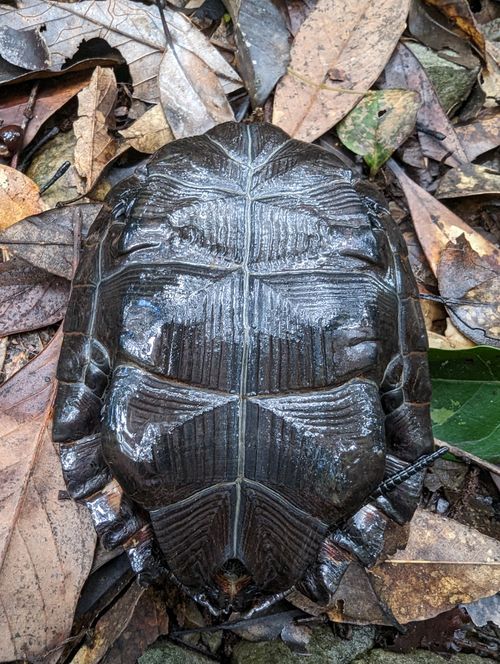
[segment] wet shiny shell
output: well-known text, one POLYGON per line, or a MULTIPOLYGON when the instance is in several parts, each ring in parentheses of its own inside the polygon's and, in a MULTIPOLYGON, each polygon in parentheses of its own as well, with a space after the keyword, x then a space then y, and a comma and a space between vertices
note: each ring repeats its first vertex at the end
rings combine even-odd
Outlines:
POLYGON ((195 592, 213 589, 215 576, 229 559, 239 559, 262 592, 284 591, 300 579, 314 561, 330 526, 354 514, 384 477, 389 457, 411 461, 429 446, 426 338, 400 232, 333 156, 319 148, 292 140, 274 126, 225 124, 204 135, 174 142, 157 152, 144 170, 119 187, 90 231, 74 286, 66 322, 54 432, 56 441, 83 441, 87 452, 65 452, 68 468, 76 457, 86 481, 72 495, 89 499, 114 477, 131 503, 127 536, 149 521, 168 567, 181 583, 195 592))

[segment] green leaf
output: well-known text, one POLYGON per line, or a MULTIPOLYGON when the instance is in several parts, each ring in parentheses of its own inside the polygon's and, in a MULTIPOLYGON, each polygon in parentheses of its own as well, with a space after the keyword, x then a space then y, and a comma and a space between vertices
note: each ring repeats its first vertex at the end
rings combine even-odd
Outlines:
POLYGON ((343 144, 353 152, 362 156, 369 167, 373 176, 377 171, 414 130, 417 112, 420 105, 420 97, 417 92, 408 90, 381 90, 368 93, 357 105, 337 126, 337 133, 343 144))
POLYGON ((478 346, 473 348, 454 351, 430 349, 429 359, 433 390, 431 413, 434 436, 448 442, 485 460, 494 463, 500 463, 500 349, 484 346, 478 346))

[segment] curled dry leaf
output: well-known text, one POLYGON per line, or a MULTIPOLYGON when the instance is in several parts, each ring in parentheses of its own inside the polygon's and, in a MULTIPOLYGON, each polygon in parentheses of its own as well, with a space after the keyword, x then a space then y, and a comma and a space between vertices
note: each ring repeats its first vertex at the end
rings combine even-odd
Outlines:
POLYGON ((483 194, 500 194, 500 173, 486 167, 470 163, 448 170, 440 180, 436 193, 436 198, 453 198, 467 196, 473 196, 483 194))
MULTIPOLYGON (((33 116, 27 126, 24 134, 23 147, 27 146, 47 119, 79 92, 88 85, 91 75, 90 71, 83 71, 68 75, 63 78, 55 78, 44 82, 37 92, 33 110, 33 116)), ((0 103, 0 116, 3 120, 5 125, 20 125, 24 118, 23 113, 28 102, 29 92, 25 91, 19 92, 12 90, 0 103)))
POLYGON ((164 145, 172 141, 174 136, 167 122, 161 105, 157 105, 148 110, 131 125, 125 129, 118 132, 127 142, 133 148, 143 153, 151 154, 164 145))
POLYGON ((418 508, 410 524, 410 534, 406 548, 388 560, 375 566, 370 572, 372 583, 382 601, 388 605, 398 621, 403 624, 417 620, 425 620, 465 602, 470 602, 495 593, 500 587, 500 542, 458 522, 418 508))
MULTIPOLYGON (((67 59, 73 56, 82 42, 97 38, 105 40, 110 46, 118 49, 128 64, 134 87, 134 96, 149 102, 159 102, 159 94, 156 75, 165 47, 165 37, 159 18, 157 5, 148 6, 131 0, 115 0, 111 3, 87 0, 76 3, 59 3, 46 0, 19 0, 15 8, 0 4, 0 21, 3 25, 19 29, 34 28, 44 26, 43 34, 51 55, 53 68, 63 68, 67 59)), ((236 73, 202 33, 194 27, 187 17, 166 7, 164 11, 174 42, 198 55, 212 71, 218 75, 226 93, 238 88, 242 85, 236 73)))
POLYGON ((469 160, 472 161, 478 156, 488 151, 500 146, 500 114, 496 113, 485 118, 480 119, 463 126, 455 128, 456 133, 462 145, 469 160))
POLYGON ((274 3, 267 0, 224 0, 231 15, 234 27, 238 65, 254 107, 262 106, 273 89, 276 83, 285 73, 289 58, 290 47, 288 33, 282 13, 274 3))
POLYGON ((119 146, 118 141, 109 132, 109 119, 114 108, 117 94, 117 86, 115 76, 111 68, 96 67, 89 85, 78 94, 78 117, 73 126, 76 138, 75 153, 75 167, 79 175, 84 179, 85 183, 81 188, 81 194, 90 191, 96 183, 104 168, 115 158, 129 146, 119 146))
POLYGON ((40 197, 39 188, 32 180, 20 172, 8 166, 0 164, 0 231, 5 229, 22 219, 30 215, 37 214, 45 210, 46 206, 40 197))
POLYGON ((234 116, 222 86, 215 72, 197 54, 178 45, 166 49, 160 65, 158 77, 161 104, 170 127, 176 139, 203 133, 218 124, 228 121, 234 120, 234 116))
POLYGON ((400 43, 385 68, 380 87, 387 88, 402 88, 416 91, 420 94, 421 102, 417 115, 417 126, 426 131, 419 130, 419 140, 423 153, 439 162, 444 159, 447 164, 454 166, 468 161, 467 156, 454 129, 441 106, 436 93, 424 69, 416 57, 404 44, 400 43), (444 135, 444 139, 440 140, 432 134, 444 135))
POLYGON ((375 174, 378 170, 413 131, 420 102, 420 97, 417 92, 405 90, 383 90, 372 92, 364 97, 352 111, 341 121, 337 127, 338 136, 345 146, 355 153, 362 156, 370 168, 371 175, 375 174))
POLYGON ((475 342, 493 345, 500 345, 500 313, 498 305, 498 297, 500 262, 500 251, 485 238, 470 227, 440 202, 410 179, 396 163, 391 161, 390 166, 398 179, 408 202, 416 232, 430 266, 438 279, 440 293, 444 299, 446 308, 453 323, 461 333, 475 342))
POLYGON ((102 207, 102 203, 89 203, 61 208, 55 208, 27 218, 0 233, 0 245, 8 248, 9 252, 48 272, 71 280, 79 257, 80 241, 86 237, 88 230, 102 207))
POLYGON ((31 660, 57 648, 70 632, 73 614, 80 590, 92 564, 95 536, 87 511, 70 501, 59 501, 59 491, 64 488, 59 458, 53 446, 48 428, 50 409, 54 391, 54 375, 62 337, 59 333, 40 355, 0 387, 0 427, 2 434, 0 462, 1 491, 0 532, 0 649, 2 660, 31 660))
MULTIPOLYGON (((360 99, 381 73, 405 27, 409 4, 409 0, 382 0, 376 3, 365 0, 349 0, 343 3, 329 0, 319 0, 315 8, 304 22, 296 37, 291 50, 290 68, 277 87, 274 101, 273 122, 294 137, 302 140, 313 141, 341 120, 360 99)), ((390 87, 406 87, 397 85, 390 87)))
POLYGON ((0 264, 0 336, 33 330, 59 322, 64 316, 69 297, 70 284, 67 280, 60 278, 34 267, 21 259, 14 259, 0 264))

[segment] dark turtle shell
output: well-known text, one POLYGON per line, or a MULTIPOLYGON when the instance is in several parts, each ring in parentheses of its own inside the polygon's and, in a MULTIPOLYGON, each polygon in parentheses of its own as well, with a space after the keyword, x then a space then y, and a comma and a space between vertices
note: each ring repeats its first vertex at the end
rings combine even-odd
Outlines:
POLYGON ((317 147, 293 140, 274 126, 227 123, 203 135, 170 143, 153 156, 145 168, 113 192, 89 234, 73 288, 58 373, 59 383, 54 428, 70 493, 90 506, 98 530, 107 546, 126 545, 136 570, 151 577, 162 568, 194 596, 216 608, 237 604, 237 597, 279 594, 298 584, 313 597, 326 546, 355 554, 367 565, 378 556, 388 518, 401 522, 410 518, 419 496, 422 473, 386 497, 364 504, 381 481, 431 449, 426 335, 404 243, 394 222, 334 156, 317 147))

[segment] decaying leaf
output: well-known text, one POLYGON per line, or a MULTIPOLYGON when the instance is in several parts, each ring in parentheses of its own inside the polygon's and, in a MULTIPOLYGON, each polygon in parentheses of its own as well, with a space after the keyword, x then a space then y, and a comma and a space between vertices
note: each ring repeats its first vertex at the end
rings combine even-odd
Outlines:
POLYGON ((498 416, 500 409, 500 350, 486 347, 475 347, 457 351, 438 350, 430 349, 429 359, 433 388, 432 408, 431 412, 434 435, 439 438, 492 463, 500 463, 500 422, 498 416))
POLYGON ((473 55, 469 43, 449 29, 446 18, 441 18, 438 12, 431 11, 423 1, 411 2, 408 23, 408 28, 413 37, 417 38, 422 43, 440 53, 441 57, 470 69, 474 69, 479 61, 477 57, 473 55))
POLYGON ((54 391, 54 375, 62 337, 59 333, 41 354, 0 387, 0 425, 2 436, 0 462, 1 490, 0 535, 0 652, 3 660, 32 659, 57 648, 70 632, 75 605, 82 585, 91 567, 95 541, 94 531, 86 511, 71 501, 59 501, 59 493, 64 487, 59 458, 52 443, 48 426, 50 409, 54 391))
POLYGON ((345 622, 363 625, 374 624, 391 626, 395 624, 395 620, 386 607, 382 605, 372 585, 370 576, 365 569, 359 563, 351 563, 344 574, 339 586, 332 599, 331 606, 328 611, 328 617, 335 622, 345 622))
POLYGON ((404 29, 410 1, 386 0, 376 3, 354 0, 342 3, 336 3, 329 0, 319 0, 315 8, 304 22, 296 37, 291 50, 290 68, 277 87, 274 101, 273 122, 295 138, 312 142, 343 118, 375 81, 383 69, 404 29))
MULTIPOLYGON (((102 660, 100 660, 101 664, 135 664, 137 660, 143 653, 147 646, 154 642, 158 637, 168 633, 169 623, 166 604, 164 598, 158 595, 152 588, 147 588, 140 596, 133 610, 128 623, 116 640, 107 642, 110 648, 102 660)), ((136 590, 131 588, 127 594, 131 593, 136 594, 136 590)), ((86 658, 84 664, 90 664, 90 659, 86 658)), ((98 629, 101 624, 107 618, 103 618, 98 625, 98 629)), ((114 619, 119 624, 115 614, 114 619)), ((111 621, 107 621, 111 628, 111 621)), ((106 636, 103 629, 102 634, 106 636)), ((110 613, 114 613, 114 608, 110 613)))
POLYGON ((50 57, 48 49, 44 39, 40 31, 35 29, 29 30, 17 30, 7 25, 2 25, 0 28, 0 55, 4 60, 13 65, 28 70, 42 70, 50 67, 50 57))
POLYGON ((471 161, 481 154, 500 146, 500 114, 495 113, 462 126, 456 127, 455 130, 460 142, 464 149, 469 160, 471 161))
POLYGON ((29 178, 20 172, 8 166, 0 164, 0 231, 5 229, 22 219, 30 215, 38 214, 47 208, 40 197, 38 186, 29 178))
POLYGON ((337 126, 337 133, 342 142, 353 152, 362 156, 370 168, 371 175, 375 174, 380 167, 413 131, 420 102, 420 97, 417 92, 405 90, 382 90, 372 92, 364 97, 357 105, 337 126))
POLYGON ((85 238, 87 232, 102 206, 102 203, 90 203, 48 210, 39 215, 31 216, 12 226, 0 233, 0 245, 8 248, 9 252, 48 272, 71 280, 78 260, 81 240, 85 238))
POLYGON ((224 0, 231 15, 234 27, 237 52, 238 65, 254 107, 261 106, 272 91, 276 83, 285 73, 289 58, 290 46, 286 27, 282 14, 274 3, 267 0, 224 0))
POLYGON ((60 321, 64 316, 69 297, 70 285, 69 281, 53 275, 32 266, 21 259, 14 259, 0 264, 0 336, 8 335, 40 328, 60 321))
POLYGON ((120 636, 129 623, 141 597, 144 593, 145 589, 134 582, 127 591, 103 617, 97 624, 93 632, 93 636, 92 641, 83 645, 71 660, 71 664, 96 664, 101 661, 117 638, 120 636))
MULTIPOLYGON (((73 56, 82 42, 98 38, 105 40, 110 46, 118 49, 128 64, 133 82, 135 96, 148 102, 159 102, 159 94, 156 75, 165 47, 165 38, 156 5, 147 5, 129 0, 115 0, 111 3, 105 3, 94 0, 85 0, 75 3, 61 3, 48 0, 19 0, 16 8, 6 5, 0 5, 0 20, 3 25, 18 29, 34 28, 44 26, 43 34, 51 55, 53 68, 61 68, 67 59, 73 56)), ((194 27, 187 17, 166 7, 164 11, 174 42, 180 46, 191 51, 204 61, 207 66, 218 75, 226 93, 238 88, 241 84, 237 74, 200 31, 194 27)))
POLYGON ((500 194, 500 173, 486 167, 470 163, 448 170, 441 179, 436 194, 436 198, 453 198, 467 196, 473 196, 483 194, 500 194))
MULTIPOLYGON (((28 123, 24 136, 23 148, 29 144, 44 122, 88 84, 91 76, 91 71, 83 71, 68 75, 63 78, 55 78, 44 82, 37 92, 32 112, 33 116, 28 123)), ((0 101, 0 115, 5 125, 20 125, 23 121, 24 117, 23 113, 27 104, 29 95, 27 91, 18 92, 13 90, 0 101)))
POLYGON ((485 238, 471 228, 435 198, 410 179, 398 165, 391 161, 390 166, 397 177, 407 199, 417 235, 430 265, 438 280, 440 293, 444 300, 446 308, 453 323, 461 333, 479 344, 500 345, 500 308, 498 304, 500 292, 500 251, 485 238))
POLYGON ((416 620, 422 620, 432 617, 457 605, 491 595, 500 590, 500 542, 486 536, 474 529, 433 513, 419 509, 411 522, 407 547, 385 562, 379 564, 370 571, 372 582, 381 600, 387 604, 398 621, 403 624, 416 620))
POLYGON ((395 174, 403 190, 409 206, 416 232, 430 266, 436 276, 441 255, 450 241, 455 241, 460 235, 464 234, 474 250, 481 256, 489 255, 499 257, 500 253, 490 242, 464 222, 460 218, 407 176, 401 167, 392 160, 389 163, 391 169, 395 174))
POLYGON ((399 88, 417 91, 420 95, 422 101, 417 114, 417 121, 419 129, 419 140, 423 153, 439 162, 444 159, 447 164, 454 166, 468 161, 467 156, 454 129, 441 106, 436 93, 424 69, 418 60, 405 45, 400 42, 384 70, 381 88, 399 88), (445 137, 439 139, 435 135, 445 137))
POLYGON ((436 7, 465 33, 474 44, 482 55, 486 64, 483 70, 481 85, 487 97, 490 98, 492 106, 496 105, 500 89, 500 49, 497 44, 492 42, 486 37, 482 28, 476 21, 473 13, 469 4, 466 0, 426 0, 436 7))
POLYGON ((131 125, 125 129, 121 130, 119 133, 127 142, 132 147, 140 152, 151 154, 174 139, 173 134, 167 122, 161 105, 156 105, 147 111, 131 125))
POLYGON ((233 112, 217 76, 213 70, 196 54, 175 44, 174 48, 167 48, 161 62, 158 76, 161 104, 171 130, 176 138, 181 138, 203 133, 218 124, 228 121, 234 120, 233 112))
POLYGON ((471 340, 462 335, 456 327, 455 327, 448 317, 446 320, 446 325, 445 334, 443 335, 428 330, 427 335, 430 349, 451 350, 461 350, 461 349, 474 347, 475 345, 471 340))
POLYGON ((441 255, 436 275, 438 279, 441 296, 445 299, 451 320, 458 329, 477 344, 491 345, 500 348, 500 252, 495 251, 488 255, 479 255, 472 247, 466 236, 462 234, 454 241, 448 243, 441 255))
POLYGON ((74 151, 76 143, 76 139, 73 129, 66 132, 60 132, 37 152, 27 170, 27 175, 31 178, 41 187, 47 183, 64 161, 69 161, 71 165, 67 171, 51 186, 43 193, 42 197, 45 204, 50 208, 54 207, 61 201, 71 200, 78 197, 80 192, 84 186, 83 182, 74 165, 74 151))
POLYGON ((73 126, 76 138, 75 155, 75 167, 80 176, 84 179, 85 183, 81 188, 81 193, 87 192, 91 190, 105 167, 128 146, 120 146, 117 140, 109 132, 109 120, 115 105, 117 90, 116 80, 112 69, 97 67, 94 71, 89 86, 83 89, 78 95, 78 117, 73 126))

